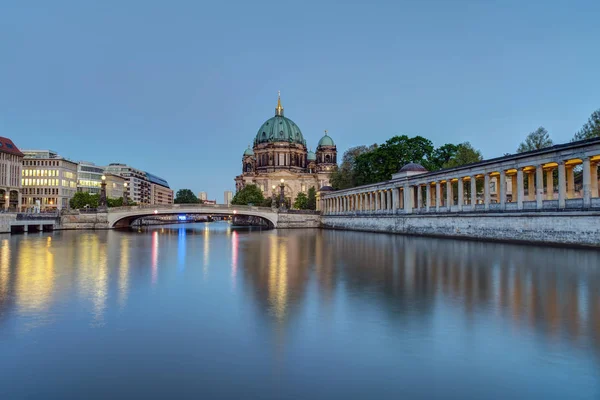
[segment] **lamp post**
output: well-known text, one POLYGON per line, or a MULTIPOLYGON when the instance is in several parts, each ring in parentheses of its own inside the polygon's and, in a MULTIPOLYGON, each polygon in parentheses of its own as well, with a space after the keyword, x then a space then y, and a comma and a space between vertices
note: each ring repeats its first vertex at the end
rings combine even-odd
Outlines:
POLYGON ((284 192, 285 188, 284 181, 283 177, 280 181, 280 208, 281 210, 285 210, 286 209, 284 192))
POLYGON ((8 213, 9 205, 10 195, 8 194, 6 194, 5 197, 5 209, 8 213))
POLYGON ((99 208, 101 208, 106 209, 107 207, 106 185, 106 178, 103 174, 100 180, 102 180, 101 184, 101 188, 99 200, 99 208))
POLYGON ((124 182, 123 200, 123 206, 128 206, 129 201, 128 200, 128 194, 127 189, 128 185, 127 182, 124 182))
POLYGON ((276 186, 274 185, 272 185, 272 202, 271 206, 273 210, 276 209, 276 186))

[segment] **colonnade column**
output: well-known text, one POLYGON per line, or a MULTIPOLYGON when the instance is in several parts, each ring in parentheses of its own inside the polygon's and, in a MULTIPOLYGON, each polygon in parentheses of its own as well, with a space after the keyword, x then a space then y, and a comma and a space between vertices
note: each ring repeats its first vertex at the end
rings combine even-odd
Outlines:
POLYGON ((546 172, 546 199, 549 200, 553 200, 553 194, 554 190, 553 183, 553 169, 549 168, 546 172))
POLYGON ((438 212, 440 211, 441 201, 441 185, 439 181, 436 181, 435 186, 436 193, 435 197, 436 201, 436 212, 438 212))
POLYGON ((523 168, 518 168, 517 173, 517 207, 520 211, 521 210, 523 209, 524 189, 523 172, 523 168))
POLYGON ((484 175, 484 207, 486 211, 489 210, 491 200, 490 187, 490 176, 487 172, 484 175))
POLYGON ((534 186, 535 188, 534 176, 533 172, 529 171, 527 175, 528 177, 528 201, 534 201, 535 199, 535 191, 534 186))
POLYGON ((452 186, 451 179, 447 179, 446 184, 447 191, 446 196, 446 203, 447 211, 451 211, 451 207, 453 203, 452 186))
POLYGON ((591 198, 595 198, 599 197, 598 188, 598 164, 592 162, 591 167, 591 198))
POLYGON ((404 212, 407 213, 412 213, 412 187, 405 185, 404 188, 404 212))
POLYGON ((380 209, 380 205, 381 201, 379 192, 375 192, 375 210, 379 210, 380 209))
POLYGON ((475 175, 470 178, 471 192, 471 207, 472 211, 475 211, 476 205, 477 194, 476 181, 476 177, 475 175))
POLYGON ((417 185, 416 187, 417 191, 417 208, 419 211, 422 207, 422 187, 421 185, 417 185))
POLYGON ((566 168, 567 182, 567 199, 571 199, 575 197, 574 190, 574 167, 572 166, 567 166, 566 168))
POLYGON ((431 188, 432 190, 431 184, 432 183, 428 182, 426 188, 426 211, 428 212, 430 211, 431 199, 431 188))
POLYGON ((560 161, 558 164, 558 194, 559 208, 565 208, 566 204, 567 191, 566 188, 566 167, 564 161, 560 161))
POLYGON ((512 202, 515 203, 517 202, 518 196, 518 189, 517 178, 518 178, 517 174, 511 176, 511 182, 512 190, 511 188, 512 194, 512 202))
POLYGON ((506 198, 506 172, 503 170, 500 171, 499 182, 499 186, 500 206, 501 210, 505 210, 506 198))
POLYGON ((395 188, 392 188, 392 208, 394 211, 398 209, 399 207, 399 191, 397 187, 393 187, 395 188))
POLYGON ((463 210, 464 196, 464 181, 462 177, 458 177, 458 210, 461 211, 463 210))
POLYGON ((392 205, 392 201, 391 196, 392 198, 392 194, 389 188, 387 191, 386 189, 386 194, 387 208, 388 210, 392 210, 393 209, 392 205))
POLYGON ((536 193, 537 209, 542 209, 543 207, 544 185, 543 180, 543 166, 539 164, 536 168, 536 193))
POLYGON ((589 208, 591 205, 591 165, 590 158, 586 157, 583 161, 583 208, 589 208))

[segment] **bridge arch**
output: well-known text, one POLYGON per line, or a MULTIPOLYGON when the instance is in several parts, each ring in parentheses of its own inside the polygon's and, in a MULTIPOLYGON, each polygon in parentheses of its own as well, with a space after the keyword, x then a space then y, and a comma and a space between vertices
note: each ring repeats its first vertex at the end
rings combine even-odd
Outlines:
POLYGON ((148 216, 165 215, 191 214, 214 215, 238 215, 259 217, 266 221, 270 228, 277 228, 278 216, 277 212, 265 207, 241 206, 215 205, 191 204, 176 204, 172 205, 136 206, 112 208, 108 209, 107 220, 108 228, 128 228, 134 220, 148 216))

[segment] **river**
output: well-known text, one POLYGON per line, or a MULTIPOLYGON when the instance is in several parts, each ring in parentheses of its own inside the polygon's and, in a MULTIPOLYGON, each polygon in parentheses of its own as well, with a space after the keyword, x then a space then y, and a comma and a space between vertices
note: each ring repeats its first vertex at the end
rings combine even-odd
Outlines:
POLYGON ((76 231, 0 236, 0 399, 183 399, 437 399, 600 399, 600 251, 595 251, 325 230, 258 231, 233 229, 226 223, 159 226, 138 231, 76 231))

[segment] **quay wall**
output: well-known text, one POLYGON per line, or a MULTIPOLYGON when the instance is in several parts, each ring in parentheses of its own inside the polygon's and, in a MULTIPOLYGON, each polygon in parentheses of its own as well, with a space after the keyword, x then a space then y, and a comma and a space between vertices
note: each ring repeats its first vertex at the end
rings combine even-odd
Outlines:
POLYGON ((512 241, 564 245, 574 245, 600 247, 600 212, 588 212, 518 213, 486 213, 462 215, 453 214, 439 215, 328 215, 322 217, 322 228, 405 234, 409 235, 439 236, 485 240, 512 241))
POLYGON ((302 214, 280 213, 278 217, 276 228, 281 229, 306 228, 319 228, 321 225, 321 216, 317 214, 302 214))
POLYGON ((0 233, 10 233, 11 231, 11 226, 14 221, 16 221, 16 214, 10 214, 6 213, 8 214, 0 214, 0 233))
POLYGON ((108 218, 108 214, 104 212, 105 213, 87 213, 77 214, 79 213, 66 214, 62 216, 60 225, 55 227, 56 230, 61 229, 69 230, 78 229, 109 229, 108 218))

